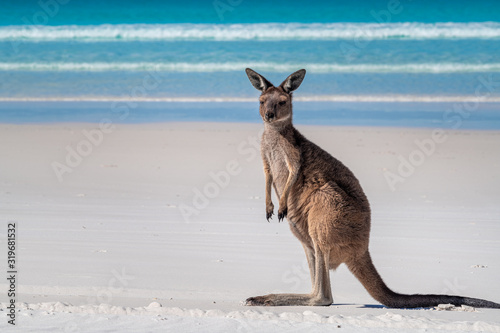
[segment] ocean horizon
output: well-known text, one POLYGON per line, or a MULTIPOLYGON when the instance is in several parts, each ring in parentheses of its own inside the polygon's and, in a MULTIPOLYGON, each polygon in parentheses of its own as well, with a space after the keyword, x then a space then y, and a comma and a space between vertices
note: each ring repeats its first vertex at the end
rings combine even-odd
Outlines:
MULTIPOLYGON (((237 1, 195 1, 195 5, 166 1, 110 1, 99 5, 78 0, 48 2, 21 1, 7 4, 0 15, 0 122, 22 122, 31 119, 54 121, 61 119, 85 119, 84 115, 69 118, 54 111, 41 118, 35 102, 50 106, 59 101, 74 113, 86 111, 68 102, 92 105, 110 104, 125 100, 135 101, 151 106, 163 103, 165 111, 176 115, 151 117, 154 111, 140 121, 191 120, 200 103, 213 112, 200 114, 197 121, 214 121, 225 118, 216 111, 222 103, 243 108, 258 96, 243 71, 249 67, 264 75, 277 85, 293 71, 304 68, 308 71, 304 83, 295 94, 297 103, 309 103, 314 111, 308 117, 308 123, 334 123, 337 116, 338 105, 349 102, 353 111, 360 105, 373 116, 383 106, 395 119, 381 123, 391 126, 430 126, 427 117, 432 109, 437 119, 450 107, 455 108, 474 103, 475 115, 485 111, 484 119, 489 119, 488 128, 492 127, 491 116, 500 110, 500 64, 500 3, 489 1, 471 3, 464 1, 418 2, 414 1, 386 2, 362 1, 355 4, 334 5, 321 2, 279 1, 273 3, 237 1), (17 117, 9 111, 15 103, 28 109, 17 117), (409 114, 421 110, 421 122, 409 114), (403 105, 417 103, 418 107, 403 105)), ((363 125, 380 124, 371 117, 364 117, 363 125)), ((246 116, 232 117, 232 121, 249 121, 246 116)), ((353 118, 349 123, 358 124, 359 120, 353 118)), ((362 116, 354 111, 352 117, 362 116)), ((297 121, 307 121, 298 116, 297 121)))

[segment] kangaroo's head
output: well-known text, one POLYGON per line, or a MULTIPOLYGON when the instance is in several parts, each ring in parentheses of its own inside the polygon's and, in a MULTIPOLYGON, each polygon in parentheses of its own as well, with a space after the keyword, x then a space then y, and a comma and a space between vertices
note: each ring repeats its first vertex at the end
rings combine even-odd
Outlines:
POLYGON ((302 82, 306 73, 305 69, 298 70, 286 78, 278 87, 274 87, 268 80, 261 75, 251 69, 247 68, 246 73, 250 81, 254 87, 262 92, 259 98, 260 104, 260 115, 265 123, 276 125, 283 125, 292 122, 292 92, 298 88, 302 82))

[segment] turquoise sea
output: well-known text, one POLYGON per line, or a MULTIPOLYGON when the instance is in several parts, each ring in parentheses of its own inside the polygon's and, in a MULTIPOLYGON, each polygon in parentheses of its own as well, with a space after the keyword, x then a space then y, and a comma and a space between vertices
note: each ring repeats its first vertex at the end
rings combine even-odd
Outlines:
POLYGON ((436 126, 450 119, 450 110, 469 108, 470 114, 461 126, 465 128, 500 128, 500 1, 411 1, 407 0, 373 1, 257 1, 235 0, 195 1, 143 1, 20 0, 5 3, 0 14, 0 122, 98 121, 113 114, 117 108, 128 108, 130 116, 115 121, 130 122, 180 121, 259 121, 255 103, 258 93, 248 82, 243 69, 250 66, 278 85, 290 72, 303 68, 308 71, 305 81, 296 94, 296 122, 314 124, 401 126, 436 126))

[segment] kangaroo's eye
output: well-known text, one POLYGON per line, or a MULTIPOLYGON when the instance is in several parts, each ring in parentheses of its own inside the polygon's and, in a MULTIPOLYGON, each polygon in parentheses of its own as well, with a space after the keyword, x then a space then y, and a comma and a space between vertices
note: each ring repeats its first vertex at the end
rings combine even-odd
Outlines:
POLYGON ((281 101, 280 100, 279 105, 281 105, 281 106, 286 104, 286 101, 281 101))
POLYGON ((260 105, 263 105, 265 103, 262 101, 260 101, 260 105))

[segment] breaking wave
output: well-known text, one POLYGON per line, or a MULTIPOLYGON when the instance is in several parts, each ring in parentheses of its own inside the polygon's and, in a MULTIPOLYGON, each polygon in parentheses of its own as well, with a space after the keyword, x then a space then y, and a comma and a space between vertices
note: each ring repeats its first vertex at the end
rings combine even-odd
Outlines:
POLYGON ((289 72, 304 68, 313 73, 456 73, 479 72, 500 72, 500 63, 473 64, 467 63, 419 63, 397 64, 338 64, 316 63, 307 64, 301 63, 285 63, 263 62, 250 63, 246 62, 210 63, 165 63, 143 62, 100 62, 78 63, 54 62, 47 63, 41 62, 22 63, 18 62, 5 62, 0 64, 0 71, 67 71, 78 72, 89 71, 94 72, 117 71, 132 71, 183 72, 220 72, 241 71, 248 67, 263 71, 276 72, 289 72))
POLYGON ((57 26, 45 26, 29 25, 0 27, 0 41, 51 41, 64 40, 87 41, 127 41, 134 40, 141 41, 196 40, 231 41, 242 40, 324 40, 389 39, 467 39, 471 38, 488 39, 495 39, 500 38, 500 22, 473 22, 471 23, 315 23, 311 24, 293 23, 232 24, 141 24, 95 25, 79 26, 75 25, 57 26))

